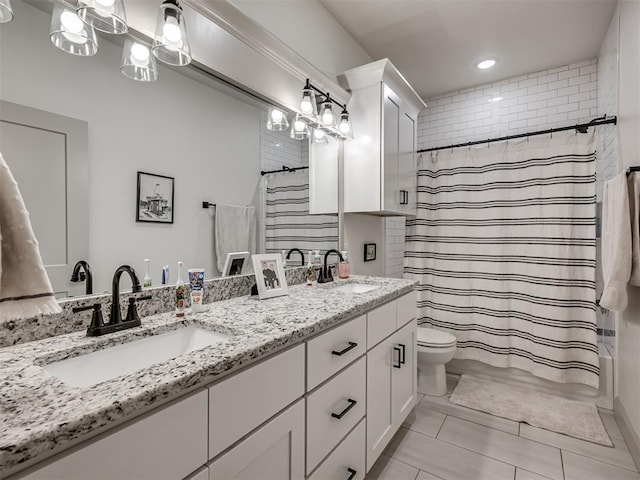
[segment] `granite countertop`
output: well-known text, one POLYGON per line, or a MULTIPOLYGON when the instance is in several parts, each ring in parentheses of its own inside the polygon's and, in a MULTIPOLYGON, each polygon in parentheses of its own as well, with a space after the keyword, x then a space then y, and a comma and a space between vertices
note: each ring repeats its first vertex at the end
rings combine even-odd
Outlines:
POLYGON ((372 277, 352 276, 349 280, 310 287, 303 284, 289 287, 289 295, 263 300, 247 296, 207 304, 204 311, 179 319, 171 312, 143 318, 141 327, 98 337, 87 337, 83 331, 0 349, 0 420, 2 434, 0 438, 0 473, 9 470, 18 471, 16 466, 53 449, 58 451, 97 430, 133 417, 168 399, 175 398, 197 386, 205 386, 227 373, 286 346, 293 345, 325 329, 412 290, 415 282, 408 280, 372 277), (228 340, 90 387, 82 388, 68 386, 40 366, 50 363, 190 325, 230 335, 228 340), (354 294, 334 291, 335 284, 353 282, 372 284, 380 287, 369 292, 354 294))

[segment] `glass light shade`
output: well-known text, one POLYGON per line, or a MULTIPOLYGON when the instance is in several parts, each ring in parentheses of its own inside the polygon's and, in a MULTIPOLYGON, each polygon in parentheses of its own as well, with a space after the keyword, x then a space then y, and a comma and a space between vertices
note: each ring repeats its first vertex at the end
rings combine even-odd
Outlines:
POLYGON ((147 45, 132 39, 127 38, 125 42, 122 55, 121 68, 121 72, 127 77, 137 81, 146 82, 154 81, 158 79, 158 74, 156 60, 151 53, 150 49, 147 45))
POLYGON ((74 9, 65 7, 62 3, 55 3, 52 15, 50 31, 50 39, 56 47, 70 54, 81 56, 91 56, 96 54, 98 50, 97 38, 94 29, 90 26, 84 23, 77 15, 74 9))
POLYGON ((300 104, 300 111, 306 116, 313 117, 313 118, 317 117, 317 107, 315 95, 313 89, 309 87, 305 87, 302 91, 302 98, 300 104))
POLYGON ((309 127, 305 121, 304 122, 298 113, 291 127, 290 137, 291 139, 300 140, 308 139, 310 135, 310 131, 309 127))
POLYGON ((14 15, 10 0, 0 0, 0 24, 10 22, 14 17, 14 15))
POLYGON ((153 55, 159 60, 170 65, 179 66, 183 66, 187 65, 191 62, 192 58, 187 34, 186 25, 182 10, 177 0, 165 0, 161 5, 158 14, 154 39, 152 47, 153 55))
POLYGON ((321 130, 317 128, 315 130, 314 128, 312 139, 313 143, 328 144, 328 139, 326 133, 321 130))
POLYGON ((267 129, 273 131, 283 131, 289 128, 289 123, 286 114, 280 110, 276 108, 270 108, 268 114, 267 129))
POLYGON ((78 5, 76 11, 80 19, 88 25, 99 31, 111 34, 125 34, 128 30, 128 26, 124 4, 124 0, 78 0, 78 5))
POLYGON ((338 126, 340 133, 348 137, 353 138, 353 134, 349 114, 345 108, 340 115, 338 126))
POLYGON ((335 116, 332 109, 332 104, 327 97, 327 100, 322 103, 321 109, 319 117, 320 122, 325 126, 331 127, 335 126, 335 116))

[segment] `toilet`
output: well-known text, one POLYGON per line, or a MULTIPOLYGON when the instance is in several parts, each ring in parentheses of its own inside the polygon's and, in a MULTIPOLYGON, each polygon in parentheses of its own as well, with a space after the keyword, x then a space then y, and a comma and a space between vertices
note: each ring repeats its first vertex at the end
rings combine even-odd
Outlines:
POLYGON ((446 379, 445 364, 453 358, 456 350, 456 337, 452 334, 424 326, 418 326, 417 335, 418 393, 434 396, 444 396, 447 392, 447 384, 446 379))

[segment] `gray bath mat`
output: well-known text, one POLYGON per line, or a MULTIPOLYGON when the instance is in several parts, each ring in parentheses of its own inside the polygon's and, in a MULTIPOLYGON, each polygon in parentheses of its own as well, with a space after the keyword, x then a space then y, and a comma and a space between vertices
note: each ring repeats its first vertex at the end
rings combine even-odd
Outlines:
POLYGON ((569 400, 515 387, 462 375, 460 380, 450 398, 450 402, 497 416, 528 424, 534 426, 598 444, 612 447, 613 445, 602 423, 595 405, 584 402, 569 400))

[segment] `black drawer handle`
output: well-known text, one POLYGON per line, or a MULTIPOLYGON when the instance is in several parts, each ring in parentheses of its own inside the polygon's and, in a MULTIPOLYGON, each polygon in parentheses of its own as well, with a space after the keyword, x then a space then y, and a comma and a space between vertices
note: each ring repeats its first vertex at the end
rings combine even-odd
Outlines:
POLYGON ((336 351, 334 350, 332 351, 332 355, 341 356, 351 350, 358 346, 358 343, 349 341, 347 347, 340 351, 336 351))
MULTIPOLYGON (((394 362, 393 367, 396 368, 400 369, 402 365, 401 358, 401 349, 398 347, 394 346, 393 349, 394 353, 397 352, 398 352, 398 362, 397 366, 394 362)), ((394 357, 393 359, 395 362, 395 355, 392 356, 394 357)))
POLYGON ((351 480, 357 475, 357 471, 351 468, 347 468, 348 473, 350 474, 347 480, 351 480))
POLYGON ((403 344, 399 344, 401 351, 400 363, 404 365, 406 362, 405 351, 406 353, 406 346, 403 344))
POLYGON ((357 403, 357 401, 352 399, 348 399, 349 405, 340 413, 339 414, 333 413, 330 415, 334 418, 340 419, 354 407, 357 403))

